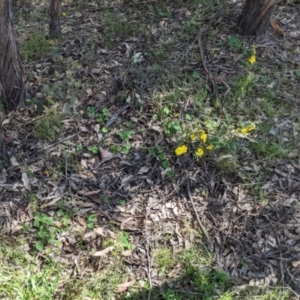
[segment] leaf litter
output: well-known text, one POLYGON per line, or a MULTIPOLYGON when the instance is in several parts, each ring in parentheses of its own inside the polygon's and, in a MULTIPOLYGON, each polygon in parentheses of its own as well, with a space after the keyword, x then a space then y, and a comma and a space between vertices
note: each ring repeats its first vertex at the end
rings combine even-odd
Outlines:
MULTIPOLYGON (((61 128, 55 128, 57 138, 51 141, 37 139, 33 132, 34 123, 39 117, 37 103, 5 116, 2 125, 8 141, 7 151, 12 166, 3 168, 1 185, 0 216, 2 237, 24 235, 32 250, 37 239, 36 234, 22 232, 24 223, 32 228, 38 209, 53 218, 58 210, 58 203, 63 200, 63 209, 72 211, 68 227, 56 235, 62 243, 59 249, 48 243, 52 259, 64 261, 71 269, 76 265, 79 276, 85 276, 93 269, 99 270, 114 262, 113 254, 120 245, 119 230, 128 233, 132 249, 120 249, 127 267, 128 281, 119 283, 116 292, 121 294, 141 280, 148 280, 154 286, 161 285, 166 279, 153 260, 153 250, 166 242, 166 235, 170 237, 168 244, 173 254, 195 245, 201 249, 205 237, 217 265, 241 285, 263 286, 276 285, 290 286, 296 293, 300 292, 299 265, 299 201, 300 197, 299 133, 299 78, 300 54, 299 50, 300 26, 297 9, 293 6, 279 6, 275 17, 280 20, 286 35, 285 40, 271 32, 255 40, 258 55, 264 59, 263 74, 275 72, 271 65, 284 63, 285 68, 274 73, 274 78, 288 78, 289 82, 282 82, 280 87, 271 82, 269 86, 280 99, 289 103, 293 110, 298 110, 292 117, 288 114, 276 120, 268 133, 283 143, 292 144, 295 148, 286 157, 268 161, 262 159, 254 152, 248 151, 247 160, 240 162, 235 175, 219 172, 211 159, 195 162, 189 157, 177 160, 172 156, 174 143, 165 135, 162 123, 153 121, 151 107, 155 104, 151 94, 162 89, 163 84, 175 82, 177 69, 193 73, 206 81, 210 75, 200 67, 199 56, 195 58, 192 49, 198 47, 186 31, 186 41, 175 33, 182 21, 190 20, 193 14, 188 6, 174 2, 167 5, 173 17, 164 17, 158 22, 151 10, 141 7, 145 17, 141 20, 140 12, 129 6, 120 7, 112 1, 108 6, 92 2, 79 13, 68 3, 63 8, 70 10, 69 17, 63 21, 64 36, 56 56, 63 58, 55 60, 51 58, 25 64, 25 69, 34 76, 27 79, 30 92, 41 102, 46 95, 45 86, 53 86, 57 88, 52 98, 65 99, 64 114, 61 128), (173 178, 168 177, 157 159, 144 150, 158 145, 166 151, 175 174, 173 178), (131 11, 129 22, 137 32, 115 26, 109 27, 108 15, 113 18, 115 7, 122 18, 131 11), (258 176, 261 184, 260 193, 255 193, 248 187, 255 186, 258 176), (128 121, 133 127, 132 133, 126 137, 124 126, 128 121), (107 261, 92 260, 88 265, 83 258, 106 257, 107 261), (86 244, 86 250, 80 250, 78 245, 81 238, 86 244), (86 107, 94 107, 95 111, 86 116, 86 107), (137 31, 136 22, 145 26, 142 31, 137 31), (166 45, 168 50, 161 53, 159 48, 166 45), (102 114, 103 109, 109 109, 109 115, 102 114), (110 127, 110 131, 103 132, 102 127, 110 127), (104 14, 105 18, 99 21, 99 14, 104 14), (101 118, 101 126, 95 118, 101 118), (77 85, 81 86, 73 93, 77 85)), ((231 47, 241 47, 248 52, 254 39, 245 38, 242 45, 227 37, 234 36, 233 27, 240 10, 240 5, 230 4, 230 10, 213 20, 207 38, 201 40, 207 69, 213 74, 216 86, 233 83, 239 74, 245 73, 244 56, 231 47)), ((175 265, 167 277, 172 281, 181 275, 180 266, 175 265)), ((252 106, 259 111, 260 99, 253 99, 252 106)), ((225 93, 231 94, 227 88, 220 91, 220 101, 225 93)), ((53 228, 63 228, 61 221, 52 224, 53 228)), ((257 81, 257 89, 263 89, 264 85, 257 81)), ((262 112, 259 116, 262 122, 267 121, 262 112)), ((43 113, 51 114, 52 104, 50 108, 43 113)), ((208 107, 212 96, 207 96, 208 107)))

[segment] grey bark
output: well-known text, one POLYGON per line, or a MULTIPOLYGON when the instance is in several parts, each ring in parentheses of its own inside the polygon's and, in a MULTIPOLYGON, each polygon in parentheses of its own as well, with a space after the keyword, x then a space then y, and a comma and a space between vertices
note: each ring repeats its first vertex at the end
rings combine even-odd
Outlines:
POLYGON ((52 37, 59 37, 61 34, 61 29, 60 12, 61 0, 51 0, 50 3, 49 10, 48 12, 50 21, 49 22, 49 36, 52 37))
POLYGON ((256 36, 264 34, 270 23, 270 18, 273 11, 278 0, 246 0, 242 13, 238 21, 237 26, 237 33, 243 35, 256 36))
POLYGON ((12 14, 12 5, 11 0, 0 0, 0 99, 8 110, 13 110, 19 105, 25 103, 26 93, 26 89, 23 78, 23 69, 21 64, 19 52, 16 40, 16 35, 13 27, 12 14))

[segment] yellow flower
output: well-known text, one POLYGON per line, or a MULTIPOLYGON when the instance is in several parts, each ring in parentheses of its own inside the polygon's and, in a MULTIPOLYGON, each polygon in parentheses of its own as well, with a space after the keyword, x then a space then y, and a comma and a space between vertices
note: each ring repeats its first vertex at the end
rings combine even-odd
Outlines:
POLYGON ((66 13, 64 12, 61 13, 62 17, 66 17, 66 13))
POLYGON ((254 130, 255 129, 255 125, 256 124, 252 123, 246 127, 242 128, 240 131, 242 134, 246 134, 254 130))
POLYGON ((249 132, 254 130, 255 129, 255 125, 256 124, 252 123, 248 126, 248 130, 249 132))
POLYGON ((207 135, 204 130, 200 130, 200 139, 204 142, 202 143, 206 143, 208 135, 207 137, 207 135))
POLYGON ((194 141, 196 140, 196 136, 195 133, 191 133, 193 134, 190 134, 190 138, 193 142, 194 141))
POLYGON ((201 157, 204 155, 204 152, 203 148, 199 147, 196 151, 196 153, 195 151, 196 156, 201 157))
POLYGON ((211 145, 209 145, 205 148, 210 151, 211 150, 213 149, 213 145, 209 144, 211 145))
POLYGON ((242 128, 240 132, 243 134, 244 134, 248 133, 247 128, 242 128))
POLYGON ((252 55, 248 60, 250 64, 254 64, 256 61, 256 56, 254 55, 252 55))
POLYGON ((182 146, 178 146, 175 150, 175 154, 178 156, 179 156, 186 153, 188 149, 187 146, 183 145, 182 146))

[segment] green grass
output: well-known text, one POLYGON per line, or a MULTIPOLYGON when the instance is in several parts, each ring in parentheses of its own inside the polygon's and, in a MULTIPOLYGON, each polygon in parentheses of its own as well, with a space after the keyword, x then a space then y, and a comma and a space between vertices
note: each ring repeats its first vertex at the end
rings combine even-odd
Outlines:
MULTIPOLYGON (((71 276, 72 269, 68 263, 54 262, 46 252, 38 258, 35 252, 29 251, 29 245, 24 238, 9 241, 2 240, 0 247, 0 293, 1 299, 18 299, 22 300, 37 299, 73 299, 77 300, 88 299, 99 299, 99 295, 106 300, 114 296, 119 284, 130 280, 125 269, 121 252, 132 247, 128 242, 128 236, 121 232, 119 241, 110 239, 105 242, 105 248, 112 245, 116 247, 113 253, 113 261, 109 258, 93 258, 89 259, 82 257, 80 265, 87 268, 83 276, 71 276), (95 271, 98 267, 100 271, 95 271), (94 268, 93 272, 90 267, 94 268)), ((161 247, 154 251, 154 259, 155 265, 164 276, 180 265, 180 275, 170 284, 164 284, 160 287, 152 290, 152 300, 159 296, 163 299, 207 299, 220 299, 225 300, 246 298, 251 299, 289 299, 288 292, 280 288, 270 289, 263 289, 247 287, 237 292, 231 279, 223 272, 217 268, 212 267, 213 259, 206 253, 195 247, 175 253, 171 252, 170 248, 161 247)), ((122 295, 121 299, 147 299, 149 286, 147 282, 135 284, 135 288, 122 295)))
POLYGON ((61 263, 55 263, 52 261, 46 260, 38 269, 38 263, 34 257, 28 253, 28 246, 21 238, 20 240, 12 245, 4 240, 1 241, 0 252, 0 295, 1 299, 20 299, 24 300, 35 299, 54 299, 55 293, 58 287, 58 283, 63 274, 62 266, 61 263))
POLYGON ((157 266, 162 273, 166 273, 171 267, 174 262, 172 259, 172 253, 170 248, 164 247, 160 247, 154 251, 154 256, 155 262, 157 266))
MULTIPOLYGON (((55 262, 46 255, 45 260, 41 261, 33 254, 28 253, 28 246, 25 241, 20 239, 12 244, 2 240, 0 248, 0 295, 1 299, 18 299, 22 300, 41 299, 50 300, 55 299, 58 292, 61 299, 73 299, 77 300, 86 299, 99 299, 99 295, 107 299, 114 295, 118 285, 122 282, 127 280, 122 264, 122 258, 116 257, 114 264, 98 273, 93 272, 81 278, 71 277, 69 272, 65 268, 66 266, 61 262, 55 262)), ((105 266, 105 259, 103 262, 105 266)))
POLYGON ((41 32, 33 32, 28 40, 23 41, 21 45, 20 46, 20 51, 22 59, 26 61, 41 58, 47 54, 53 49, 53 45, 47 40, 45 35, 41 32))
POLYGON ((62 125, 62 118, 61 114, 56 111, 56 109, 51 109, 51 110, 48 115, 43 116, 39 119, 35 121, 34 128, 34 132, 36 137, 43 140, 51 140, 55 139, 58 133, 58 132, 62 125))

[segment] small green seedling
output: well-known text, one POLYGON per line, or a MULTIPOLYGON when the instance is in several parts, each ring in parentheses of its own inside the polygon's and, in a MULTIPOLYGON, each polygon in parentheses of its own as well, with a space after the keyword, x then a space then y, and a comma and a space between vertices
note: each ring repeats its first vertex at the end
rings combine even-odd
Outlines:
POLYGON ((95 224, 97 220, 97 217, 94 215, 90 215, 89 217, 88 215, 87 224, 87 228, 92 229, 95 227, 95 224))
POLYGON ((53 221, 53 219, 42 213, 39 213, 35 216, 33 225, 37 230, 37 241, 35 245, 35 246, 38 251, 42 251, 46 245, 47 245, 53 241, 57 232, 56 231, 55 227, 52 227, 53 221))
POLYGON ((97 154, 98 152, 99 151, 97 146, 93 145, 89 146, 88 145, 87 149, 94 154, 97 154))
POLYGON ((119 201, 120 205, 125 205, 126 203, 126 201, 122 199, 119 201))
POLYGON ((164 127, 164 131, 167 137, 168 136, 175 135, 176 133, 180 133, 181 131, 181 127, 178 121, 172 121, 165 123, 164 127))
POLYGON ((129 251, 132 247, 131 243, 129 241, 129 234, 127 232, 123 232, 123 230, 120 234, 120 240, 121 244, 124 249, 129 249, 129 251))
POLYGON ((88 117, 92 119, 94 119, 96 116, 96 110, 94 106, 88 106, 87 109, 88 117))

